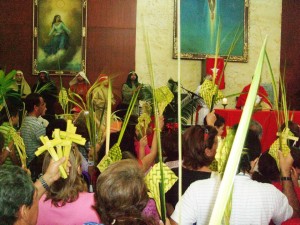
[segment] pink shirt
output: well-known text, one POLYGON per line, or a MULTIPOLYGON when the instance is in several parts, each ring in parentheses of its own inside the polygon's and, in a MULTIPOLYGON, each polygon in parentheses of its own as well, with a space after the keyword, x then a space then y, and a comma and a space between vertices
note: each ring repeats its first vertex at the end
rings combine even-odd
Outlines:
MULTIPOLYGON (((135 151, 137 155, 138 159, 139 158, 140 152, 140 142, 138 141, 134 141, 135 151)), ((149 154, 151 151, 151 147, 150 149, 149 145, 146 145, 144 151, 145 149, 145 156, 149 154)))
POLYGON ((44 194, 39 201, 39 213, 38 218, 37 225, 60 225, 64 224, 73 225, 82 225, 83 223, 91 221, 96 222, 101 222, 97 213, 92 207, 94 204, 94 193, 83 192, 79 194, 79 198, 74 202, 70 203, 66 203, 63 207, 56 207, 52 205, 51 200, 44 201, 46 197, 44 194))

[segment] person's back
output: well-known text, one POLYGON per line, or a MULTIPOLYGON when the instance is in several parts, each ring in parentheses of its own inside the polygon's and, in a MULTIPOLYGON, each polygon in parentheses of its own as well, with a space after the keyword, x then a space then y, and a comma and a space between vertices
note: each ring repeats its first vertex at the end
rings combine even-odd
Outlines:
MULTIPOLYGON (((46 194, 40 199, 39 204, 39 208, 38 225, 59 225, 64 224, 81 225, 87 221, 92 221, 99 222, 100 220, 97 213, 93 208, 94 202, 94 197, 93 193, 87 193, 87 188, 81 176, 81 155, 78 150, 74 150, 71 151, 69 159, 71 164, 70 172, 69 176, 65 179, 61 178, 55 182, 50 187, 46 194)), ((48 164, 50 160, 50 155, 46 154, 44 162, 43 169, 48 167, 48 164)))
MULTIPOLYGON (((239 165, 239 169, 240 173, 235 176, 232 197, 232 206, 230 220, 230 225, 255 224, 264 224, 268 225, 271 220, 276 224, 280 224, 284 221, 292 217, 298 217, 299 202, 295 200, 295 193, 292 184, 287 176, 292 164, 290 155, 284 158, 280 153, 280 162, 281 174, 284 178, 283 183, 284 188, 283 193, 276 189, 273 185, 265 183, 260 183, 252 180, 251 175, 255 165, 261 153, 261 147, 259 139, 255 132, 249 130, 245 142, 239 165)), ((212 178, 195 182, 189 187, 182 198, 181 221, 183 225, 192 224, 197 222, 197 225, 202 224, 208 224, 210 217, 218 192, 219 187, 218 180, 212 178)), ((172 215, 173 224, 178 224, 179 218, 179 207, 177 203, 175 211, 172 215)))
POLYGON ((28 158, 27 160, 27 164, 30 165, 31 161, 35 158, 34 152, 35 152, 37 148, 41 146, 40 136, 42 136, 46 134, 46 130, 42 123, 38 121, 38 117, 41 116, 45 115, 46 105, 43 99, 39 94, 35 93, 31 93, 26 97, 25 102, 25 108, 28 114, 24 119, 20 130, 21 134, 22 139, 23 138, 28 158))
POLYGON ((293 213, 293 208, 289 205, 288 200, 284 194, 276 189, 273 185, 265 183, 261 183, 251 180, 249 175, 238 174, 236 177, 234 182, 232 204, 232 211, 230 220, 230 224, 235 224, 239 225, 246 224, 269 224, 271 219, 276 224, 280 224, 291 217, 293 213))
MULTIPOLYGON (((261 183, 254 181, 247 175, 237 175, 234 182, 232 201, 232 207, 230 221, 230 225, 255 224, 264 224, 268 225, 271 220, 273 220, 275 224, 279 224, 284 221, 290 218, 293 212, 292 208, 289 204, 287 198, 271 184, 261 183)), ((181 219, 182 225, 191 225, 196 222, 199 225, 205 225, 209 223, 210 217, 217 195, 220 183, 220 177, 216 176, 209 179, 197 181, 191 184, 183 196, 181 219)), ((177 221, 179 217, 179 208, 177 206, 171 218, 177 221)))
POLYGON ((87 221, 99 221, 97 214, 92 207, 94 200, 94 193, 80 192, 78 198, 75 202, 71 202, 61 207, 55 207, 50 200, 46 201, 46 195, 42 196, 39 202, 39 213, 37 225, 57 225, 68 224, 77 225, 75 224, 81 225, 87 221))

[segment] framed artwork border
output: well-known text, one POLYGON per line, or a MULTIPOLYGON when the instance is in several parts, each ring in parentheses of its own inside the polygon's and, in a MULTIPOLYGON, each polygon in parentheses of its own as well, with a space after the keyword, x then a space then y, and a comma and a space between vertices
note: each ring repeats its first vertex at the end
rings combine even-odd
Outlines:
POLYGON ((48 71, 50 75, 75 75, 80 71, 86 72, 86 50, 87 28, 87 0, 33 0, 33 46, 32 69, 33 75, 37 75, 39 71, 46 70, 48 71), (67 37, 62 37, 56 54, 53 46, 49 51, 49 46, 53 43, 58 43, 53 41, 54 37, 52 30, 54 21, 56 16, 61 17, 60 13, 65 16, 61 20, 68 30, 67 37), (49 14, 47 23, 43 21, 44 17, 39 15, 45 15, 45 8, 49 14), (77 6, 81 6, 74 9, 66 10, 68 6, 71 7, 76 7, 72 3, 76 2, 77 6), (67 23, 63 20, 69 18, 69 29, 67 23), (75 21, 75 25, 73 25, 72 21, 75 21), (74 15, 74 18, 70 17, 74 15), (50 35, 51 31, 53 35, 50 35))
MULTIPOLYGON (((228 55, 220 53, 219 56, 224 58, 225 60, 235 62, 247 62, 248 60, 248 20, 249 4, 249 0, 244 0, 244 12, 243 21, 240 21, 241 24, 243 24, 243 45, 241 48, 242 54, 236 55, 228 55)), ((181 59, 196 60, 200 60, 205 59, 210 56, 214 56, 215 54, 215 49, 214 51, 206 52, 197 51, 195 46, 191 51, 184 52, 181 46, 181 53, 180 55, 181 59)), ((174 11, 173 34, 173 58, 176 59, 178 58, 178 49, 177 43, 178 39, 177 34, 177 0, 174 0, 174 11)), ((198 1, 202 4, 208 0, 193 0, 198 1)), ((219 0, 209 0, 207 1, 210 2, 214 2, 219 0)), ((182 26, 185 26, 182 23, 181 28, 181 32, 182 30, 182 26)), ((199 26, 201 26, 201 22, 199 22, 199 26)), ((181 39, 182 44, 184 40, 181 39)), ((221 40, 222 38, 222 33, 221 35, 221 40)), ((199 38, 200 41, 200 37, 196 37, 199 38)), ((182 0, 181 3, 182 5, 182 0)))

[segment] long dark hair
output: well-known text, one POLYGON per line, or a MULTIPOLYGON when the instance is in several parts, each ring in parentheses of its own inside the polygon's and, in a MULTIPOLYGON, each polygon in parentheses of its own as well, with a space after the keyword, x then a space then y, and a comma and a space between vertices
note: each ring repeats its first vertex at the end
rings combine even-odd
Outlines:
POLYGON ((56 19, 58 16, 60 19, 59 23, 60 22, 64 22, 61 20, 61 16, 59 15, 55 15, 53 20, 52 23, 52 27, 54 23, 55 25, 56 19))
POLYGON ((138 75, 134 72, 136 71, 130 71, 127 78, 126 83, 131 89, 132 87, 131 75, 135 75, 136 77, 135 82, 134 80, 134 85, 137 87, 139 84, 138 79, 138 75))
POLYGON ((258 172, 256 171, 253 173, 252 178, 254 180, 264 183, 270 183, 274 182, 279 181, 280 176, 280 172, 277 166, 275 159, 267 152, 264 152, 260 157, 258 163, 258 172))

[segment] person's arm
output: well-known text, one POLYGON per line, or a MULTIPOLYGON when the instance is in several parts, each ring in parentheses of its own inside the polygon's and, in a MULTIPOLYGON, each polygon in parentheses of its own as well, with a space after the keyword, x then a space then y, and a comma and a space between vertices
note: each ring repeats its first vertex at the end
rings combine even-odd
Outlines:
POLYGON ((8 147, 9 151, 10 151, 8 157, 10 157, 10 158, 14 165, 16 165, 21 166, 20 161, 19 162, 18 158, 16 154, 16 150, 17 151, 13 143, 14 142, 11 142, 8 147))
MULTIPOLYGON (((158 146, 156 128, 154 131, 152 142, 151 148, 151 152, 143 158, 141 159, 143 166, 143 171, 146 172, 154 162, 157 156, 158 146)), ((162 129, 164 125, 164 119, 161 115, 160 117, 159 120, 159 128, 157 129, 162 129)))
POLYGON ((146 147, 148 143, 147 136, 142 137, 139 141, 139 148, 136 150, 138 150, 137 153, 138 156, 137 156, 139 160, 142 160, 145 156, 145 147, 146 147))
POLYGON ((19 161, 15 152, 14 142, 12 141, 11 141, 8 146, 4 147, 1 151, 0 158, 0 165, 1 165, 5 162, 7 158, 10 158, 13 164, 16 165, 21 166, 19 161))
MULTIPOLYGON (((57 161, 51 160, 51 161, 47 169, 45 174, 42 177, 42 179, 41 178, 37 180, 34 184, 37 190, 38 194, 38 199, 40 199, 42 195, 46 192, 46 188, 44 187, 50 187, 53 183, 54 182, 60 178, 59 166, 63 164, 65 160, 65 157, 63 157, 57 161), (43 186, 42 181, 43 180, 45 183, 43 186)), ((69 172, 70 171, 67 171, 67 175, 69 172)))
POLYGON ((206 119, 207 125, 214 127, 214 124, 216 120, 216 116, 214 112, 214 109, 213 111, 207 114, 206 119))
POLYGON ((281 151, 279 151, 279 158, 281 173, 281 178, 282 182, 283 192, 287 198, 290 205, 293 209, 293 213, 292 218, 295 218, 300 216, 300 208, 298 199, 294 189, 293 183, 291 177, 291 172, 293 161, 293 159, 290 153, 285 157, 283 157, 283 155, 281 151))
POLYGON ((54 25, 52 25, 52 27, 48 35, 49 36, 51 36, 54 32, 55 30, 54 25))
POLYGON ((66 25, 62 22, 62 27, 65 32, 69 35, 71 33, 70 29, 68 29, 66 25))

